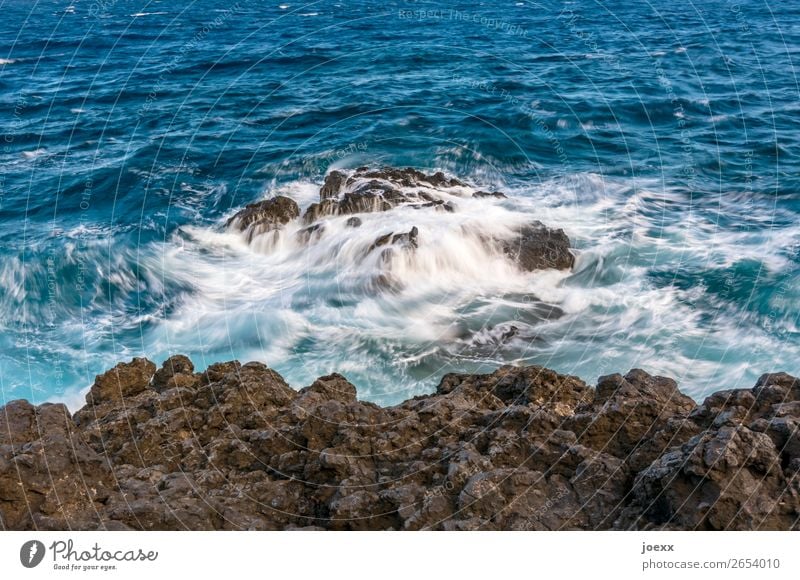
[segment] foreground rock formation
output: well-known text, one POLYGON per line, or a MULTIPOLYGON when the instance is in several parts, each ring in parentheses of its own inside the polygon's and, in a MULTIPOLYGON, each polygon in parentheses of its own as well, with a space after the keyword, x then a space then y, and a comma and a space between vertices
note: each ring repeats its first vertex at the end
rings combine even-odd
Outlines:
POLYGON ((593 389, 579 379, 539 367, 504 367, 489 375, 446 375, 435 392, 386 409, 357 399, 356 388, 340 375, 325 376, 300 391, 292 390, 276 372, 259 363, 220 362, 197 374, 188 358, 175 355, 158 368, 149 360, 135 359, 98 376, 82 409, 71 416, 64 406, 13 401, 0 409, 0 529, 372 529, 419 530, 699 529, 703 530, 798 529, 800 513, 800 381, 786 374, 764 375, 754 388, 718 392, 699 405, 680 393, 674 381, 639 371, 603 377, 593 389))

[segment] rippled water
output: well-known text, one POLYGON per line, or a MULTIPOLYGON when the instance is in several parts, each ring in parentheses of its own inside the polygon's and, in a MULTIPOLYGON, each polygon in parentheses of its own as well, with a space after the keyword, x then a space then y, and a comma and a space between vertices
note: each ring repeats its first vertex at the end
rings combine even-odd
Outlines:
POLYGON ((200 367, 222 359, 263 360, 300 387, 322 373, 341 371, 359 386, 360 397, 388 404, 431 389, 449 370, 488 370, 503 362, 534 362, 593 381, 602 374, 638 367, 672 376, 695 398, 722 387, 749 386, 759 374, 773 369, 799 373, 798 280, 800 253, 799 88, 794 66, 800 39, 800 6, 792 2, 606 3, 336 3, 186 2, 38 2, 0 1, 0 123, 0 398, 76 400, 96 374, 120 360, 143 355, 159 361, 175 352, 190 354, 200 367), (462 204, 453 215, 398 211, 370 217, 358 234, 334 228, 314 247, 246 241, 223 225, 244 204, 281 192, 308 206, 329 169, 383 164, 445 170, 480 187, 504 190, 510 199, 462 204), (464 222, 494 228, 530 218, 565 228, 579 251, 574 272, 522 274, 458 234, 464 222), (403 288, 395 293, 370 290, 371 267, 347 249, 357 238, 415 224, 421 229, 418 255, 397 270, 403 288), (512 340, 502 340, 512 324, 520 330, 512 340))

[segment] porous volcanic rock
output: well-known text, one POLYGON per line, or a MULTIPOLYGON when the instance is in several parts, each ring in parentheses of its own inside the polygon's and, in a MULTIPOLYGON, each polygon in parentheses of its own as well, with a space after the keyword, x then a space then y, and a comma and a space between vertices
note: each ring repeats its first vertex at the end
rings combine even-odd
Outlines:
POLYGON ((521 228, 509 239, 503 240, 502 245, 503 251, 518 264, 522 270, 529 271, 544 269, 572 269, 575 259, 570 249, 570 241, 564 230, 549 228, 537 220, 521 228))
POLYGON ((72 416, 64 406, 13 401, 0 409, 0 528, 18 530, 114 529, 173 530, 191 529, 470 530, 657 529, 798 529, 800 514, 800 381, 786 374, 764 375, 754 388, 717 392, 698 405, 679 391, 674 381, 637 370, 601 378, 594 389, 579 379, 536 366, 501 368, 490 374, 446 374, 435 393, 385 408, 358 400, 356 387, 339 374, 326 375, 300 391, 291 388, 277 372, 260 363, 219 362, 198 373, 189 359, 178 354, 159 367, 144 359, 134 359, 98 376, 87 397, 87 405, 72 416))
POLYGON ((287 196, 277 196, 272 198, 255 203, 249 204, 229 219, 226 225, 248 233, 249 239, 258 234, 278 229, 300 216, 300 209, 296 202, 287 196))

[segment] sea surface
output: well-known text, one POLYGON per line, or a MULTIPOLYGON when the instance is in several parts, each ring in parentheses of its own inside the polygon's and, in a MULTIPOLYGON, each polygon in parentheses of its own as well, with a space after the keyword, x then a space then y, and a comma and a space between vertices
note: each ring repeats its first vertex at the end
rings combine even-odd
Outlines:
POLYGON ((78 1, 0 0, 0 400, 64 401, 76 408, 96 374, 123 360, 145 355, 159 363, 176 352, 190 355, 199 369, 219 360, 263 360, 299 389, 320 375, 340 371, 356 384, 361 398, 388 405, 432 390, 446 371, 489 371, 504 363, 536 363, 595 382, 598 376, 637 367, 673 377, 695 399, 721 388, 751 386, 764 371, 800 372, 800 188, 800 1, 630 2, 450 2, 78 1), (280 193, 307 207, 330 169, 384 165, 445 171, 483 189, 503 190, 510 198, 462 205, 451 215, 399 211, 369 217, 359 235, 379 235, 392 228, 420 226, 419 254, 397 270, 402 287, 385 293, 364 282, 375 272, 346 247, 342 231, 311 248, 250 242, 224 224, 243 205, 280 193), (577 248, 575 271, 525 273, 496 262, 458 236, 459 223, 494 225, 525 218, 564 228, 577 248))

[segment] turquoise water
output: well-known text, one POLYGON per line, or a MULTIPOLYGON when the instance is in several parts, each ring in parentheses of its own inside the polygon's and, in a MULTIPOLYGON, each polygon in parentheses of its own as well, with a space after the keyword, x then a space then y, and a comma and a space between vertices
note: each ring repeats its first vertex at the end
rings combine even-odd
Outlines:
POLYGON ((800 92, 794 64, 800 51, 800 5, 796 2, 604 3, 470 2, 186 2, 38 2, 0 1, 0 361, 0 399, 64 400, 74 405, 95 374, 124 359, 188 353, 200 367, 222 359, 263 360, 299 388, 325 372, 342 371, 358 386, 361 397, 387 404, 432 389, 445 371, 490 369, 503 362, 537 363, 593 381, 602 374, 638 367, 672 376, 695 398, 722 387, 750 386, 761 372, 781 370, 800 374, 798 278, 800 189, 800 92), (445 170, 482 188, 500 188, 510 199, 475 208, 466 203, 453 217, 374 216, 366 225, 377 234, 399 222, 421 226, 420 259, 403 270, 403 290, 378 294, 360 282, 371 273, 335 239, 314 250, 246 243, 223 224, 242 205, 281 192, 308 206, 329 169, 383 164, 445 170), (576 268, 569 276, 547 271, 527 276, 501 264, 487 263, 453 233, 469 220, 493 223, 526 215, 565 229, 579 250, 576 268), (511 342, 500 340, 512 324, 520 330, 511 342))

